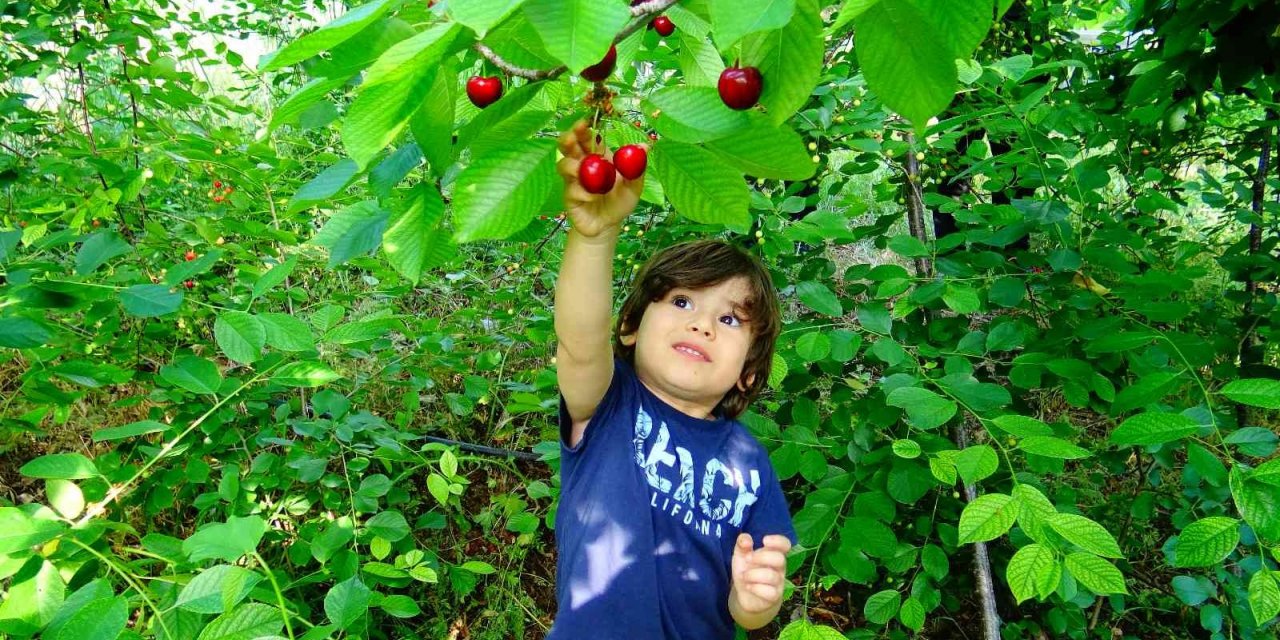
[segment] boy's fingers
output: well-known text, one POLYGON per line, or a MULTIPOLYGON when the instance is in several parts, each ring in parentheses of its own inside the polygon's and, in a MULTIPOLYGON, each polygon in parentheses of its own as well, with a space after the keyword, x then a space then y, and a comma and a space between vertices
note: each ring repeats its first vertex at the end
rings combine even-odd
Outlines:
POLYGON ((776 570, 768 568, 757 567, 747 570, 743 575, 743 584, 748 585, 760 585, 773 586, 779 584, 782 579, 781 573, 776 570))
POLYGON ((785 535, 768 535, 763 538, 762 544, 764 548, 774 549, 784 553, 788 552, 792 546, 790 541, 785 535))
POLYGON ((779 570, 785 569, 786 563, 786 558, 784 554, 776 550, 765 548, 754 551, 751 561, 754 566, 759 566, 768 567, 779 570))
POLYGON ((579 146, 583 153, 592 153, 595 147, 593 138, 595 134, 590 129, 586 121, 582 120, 575 124, 573 131, 576 137, 579 146))
POLYGON ((565 179, 575 178, 576 179, 581 161, 581 159, 567 155, 557 162, 557 172, 565 179))
POLYGON ((746 533, 741 533, 738 537, 736 543, 737 548, 741 550, 748 551, 752 550, 754 546, 752 536, 746 533))
POLYGON ((567 203, 582 203, 589 202, 594 198, 599 197, 586 191, 577 181, 565 183, 564 197, 567 203))

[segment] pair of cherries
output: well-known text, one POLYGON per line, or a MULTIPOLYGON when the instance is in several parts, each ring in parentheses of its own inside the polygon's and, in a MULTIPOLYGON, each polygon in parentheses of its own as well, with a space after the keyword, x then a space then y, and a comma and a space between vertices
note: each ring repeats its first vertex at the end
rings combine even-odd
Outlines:
POLYGON ((626 145, 619 148, 614 154, 612 163, 601 155, 593 153, 584 157, 579 166, 578 181, 587 192, 598 195, 606 194, 614 188, 617 173, 629 180, 636 180, 643 175, 647 167, 647 153, 644 147, 637 145, 626 145))

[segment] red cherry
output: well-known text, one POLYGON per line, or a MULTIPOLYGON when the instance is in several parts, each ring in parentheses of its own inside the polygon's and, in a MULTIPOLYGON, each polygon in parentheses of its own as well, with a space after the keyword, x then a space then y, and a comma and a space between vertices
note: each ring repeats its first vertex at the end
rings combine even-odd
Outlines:
POLYGON ((656 133, 651 133, 649 134, 648 135, 649 139, 654 141, 658 140, 658 137, 656 133))
POLYGON ((617 172, 629 180, 636 180, 644 174, 647 166, 647 153, 644 147, 637 145, 626 145, 615 151, 613 159, 617 172))
POLYGON ((763 79, 758 69, 754 67, 733 67, 724 69, 718 81, 718 91, 723 102, 732 109, 739 110, 749 109, 757 104, 763 88, 763 79))
POLYGON ((589 154, 581 161, 579 169, 579 182, 587 192, 598 195, 610 192, 614 187, 616 180, 616 171, 614 165, 599 154, 589 154))
POLYGON ((218 180, 215 180, 213 184, 215 189, 216 188, 221 188, 222 186, 222 182, 218 180))
POLYGON ((584 79, 594 82, 601 82, 608 78, 614 69, 616 61, 616 46, 611 46, 607 53, 601 61, 582 70, 580 76, 584 79))
POLYGON ((193 289, 195 285, 194 281, 190 280, 186 280, 183 285, 188 289, 193 289))
POLYGON ((477 107, 484 108, 496 101, 502 96, 503 90, 501 80, 497 77, 475 76, 467 80, 466 91, 469 99, 477 107))
POLYGON ((660 36, 667 37, 671 35, 675 30, 675 26, 669 18, 664 15, 660 15, 653 19, 650 24, 657 32, 660 36))
POLYGON ((196 259, 197 255, 193 250, 189 250, 185 253, 184 257, 186 261, 192 261, 196 259))

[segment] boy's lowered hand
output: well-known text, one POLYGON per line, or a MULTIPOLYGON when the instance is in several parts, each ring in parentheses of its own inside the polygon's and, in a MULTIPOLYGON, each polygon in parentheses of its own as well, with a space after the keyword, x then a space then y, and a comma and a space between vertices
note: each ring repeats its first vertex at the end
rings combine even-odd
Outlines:
POLYGON ((786 568, 786 555, 791 547, 790 541, 783 535, 764 536, 761 549, 755 549, 751 534, 741 533, 738 538, 731 563, 732 575, 729 609, 736 622, 747 629, 758 628, 768 623, 777 613, 783 597, 786 568))
POLYGON ((628 180, 619 174, 613 189, 606 194, 598 195, 587 192, 579 182, 578 173, 582 159, 591 153, 599 153, 612 163, 612 153, 598 141, 585 120, 581 120, 559 138, 559 148, 564 157, 557 163, 557 169, 564 180, 564 197, 567 214, 575 230, 584 237, 595 237, 608 230, 619 228, 621 222, 635 209, 643 188, 644 176, 634 180, 628 180))

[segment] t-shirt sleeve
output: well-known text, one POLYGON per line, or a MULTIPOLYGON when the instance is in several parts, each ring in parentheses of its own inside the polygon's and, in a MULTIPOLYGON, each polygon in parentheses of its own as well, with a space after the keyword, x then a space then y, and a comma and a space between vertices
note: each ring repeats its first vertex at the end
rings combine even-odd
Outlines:
POLYGON ((751 535, 756 547, 760 547, 764 537, 768 535, 784 535, 795 545, 797 540, 788 505, 779 481, 768 462, 768 458, 762 454, 768 472, 767 477, 762 484, 759 499, 751 507, 742 531, 751 535))
POLYGON ((576 454, 581 452, 592 438, 593 431, 612 422, 608 418, 617 411, 627 394, 634 392, 634 373, 625 361, 615 358, 613 375, 610 385, 589 421, 582 438, 576 446, 570 448, 569 443, 573 424, 564 397, 560 394, 559 423, 560 442, 563 454, 576 454))

